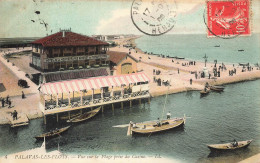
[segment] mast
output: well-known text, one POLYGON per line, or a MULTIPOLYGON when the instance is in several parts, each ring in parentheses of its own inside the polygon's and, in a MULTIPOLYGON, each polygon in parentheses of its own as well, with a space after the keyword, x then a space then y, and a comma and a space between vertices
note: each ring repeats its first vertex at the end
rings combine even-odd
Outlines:
POLYGON ((169 90, 169 85, 168 88, 165 98, 164 106, 163 111, 161 117, 162 120, 163 118, 163 117, 166 107, 167 98, 169 90))

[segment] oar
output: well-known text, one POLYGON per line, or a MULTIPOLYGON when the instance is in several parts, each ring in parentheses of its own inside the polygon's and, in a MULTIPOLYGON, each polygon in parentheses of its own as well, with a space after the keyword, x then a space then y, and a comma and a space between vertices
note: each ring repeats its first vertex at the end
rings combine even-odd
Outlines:
POLYGON ((129 124, 128 124, 124 124, 120 125, 113 126, 111 127, 124 128, 129 126, 129 124))

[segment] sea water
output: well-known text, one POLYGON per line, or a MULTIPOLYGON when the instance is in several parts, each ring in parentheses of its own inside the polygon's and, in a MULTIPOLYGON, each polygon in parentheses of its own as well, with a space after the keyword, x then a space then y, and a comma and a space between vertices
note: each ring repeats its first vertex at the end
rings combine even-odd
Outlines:
MULTIPOLYGON (((153 134, 145 136, 133 137, 127 136, 127 128, 113 128, 114 125, 126 124, 130 121, 137 122, 141 122, 156 119, 162 115, 165 96, 152 98, 150 104, 144 102, 139 106, 137 102, 131 109, 128 103, 124 103, 124 109, 116 108, 114 113, 111 108, 107 108, 101 113, 89 121, 73 125, 70 129, 59 138, 48 140, 46 145, 48 150, 57 150, 58 144, 62 153, 69 154, 95 155, 97 154, 110 156, 118 154, 136 156, 140 157, 145 155, 154 156, 167 157, 184 162, 222 161, 235 162, 244 159, 260 152, 260 103, 259 99, 260 85, 260 80, 252 81, 226 85, 224 92, 220 93, 212 92, 207 96, 201 98, 199 91, 192 91, 169 95, 166 101, 165 118, 166 112, 171 111, 172 117, 180 117, 186 114, 187 120, 183 129, 175 130, 159 134, 153 134), (209 150, 206 145, 208 144, 223 143, 232 141, 233 139, 240 140, 254 139, 251 145, 245 150, 218 155, 211 155, 209 150)), ((31 120, 29 126, 21 127, 12 129, 8 126, 0 126, 0 156, 29 149, 39 147, 42 142, 37 142, 33 137, 57 127, 68 126, 65 122, 56 123, 56 116, 52 118, 48 118, 46 127, 43 123, 43 119, 31 120)))
POLYGON ((176 56, 181 57, 185 57, 186 59, 204 61, 205 53, 208 57, 208 61, 212 62, 215 60, 226 63, 249 63, 253 64, 258 63, 260 64, 260 34, 253 34, 250 36, 245 36, 237 37, 229 39, 215 38, 207 38, 204 34, 183 35, 177 34, 179 35, 164 35, 155 37, 153 36, 143 36, 135 40, 138 48, 145 52, 156 54, 160 54, 167 55, 174 57, 176 56), (239 50, 245 50, 243 51, 237 51, 239 50))

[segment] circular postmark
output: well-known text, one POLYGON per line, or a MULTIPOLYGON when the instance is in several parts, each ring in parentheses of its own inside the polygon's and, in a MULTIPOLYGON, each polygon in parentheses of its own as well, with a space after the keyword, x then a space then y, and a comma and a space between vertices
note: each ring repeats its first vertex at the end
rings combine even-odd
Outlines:
POLYGON ((207 6, 204 11, 203 18, 204 16, 204 22, 207 28, 208 37, 217 37, 225 39, 228 39, 235 38, 240 35, 249 35, 250 33, 249 22, 249 4, 248 0, 243 0, 239 1, 233 0, 235 1, 207 1, 207 6))
POLYGON ((167 2, 167 0, 134 0, 132 4, 131 11, 131 18, 133 23, 138 30, 145 34, 153 36, 158 36, 168 32, 173 28, 176 22, 175 20, 176 14, 176 6, 174 1, 170 2, 167 2))

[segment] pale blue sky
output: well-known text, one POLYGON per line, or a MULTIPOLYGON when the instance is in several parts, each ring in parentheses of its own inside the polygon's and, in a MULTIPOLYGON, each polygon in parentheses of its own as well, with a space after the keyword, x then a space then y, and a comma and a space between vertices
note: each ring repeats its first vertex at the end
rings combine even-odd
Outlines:
MULTIPOLYGON (((36 2, 32 0, 0 0, 0 20, 1 24, 0 33, 0 37, 41 37, 47 34, 55 33, 61 28, 72 28, 72 31, 88 35, 99 34, 142 34, 134 26, 130 18, 130 10, 132 1, 127 1, 123 2, 119 1, 90 1, 76 0, 72 1, 68 0, 61 1, 41 0, 35 0, 36 2), (46 32, 44 25, 39 23, 39 18, 48 24, 48 29, 46 32), (35 14, 36 9, 42 13, 40 15, 35 14), (31 20, 35 20, 34 24, 31 20)), ((201 2, 189 4, 182 4, 178 5, 178 14, 176 18, 176 26, 168 33, 206 33, 206 28, 203 20, 204 4, 205 0, 201 0, 201 2)), ((258 32, 260 16, 259 10, 260 6, 259 1, 255 1, 252 5, 254 30, 258 32)))

